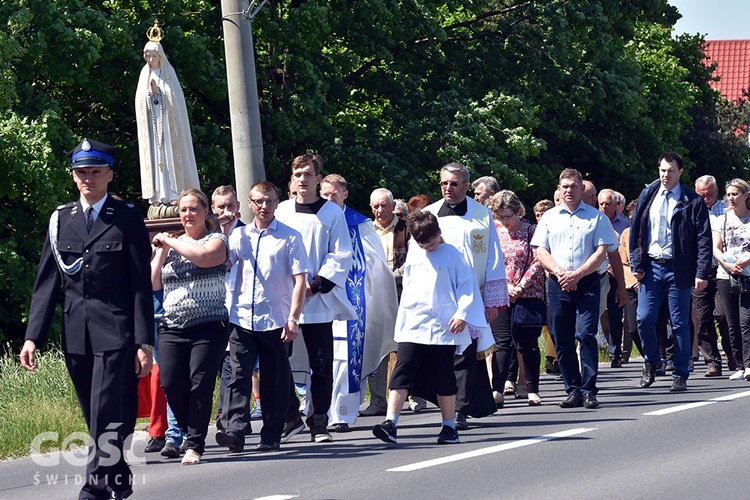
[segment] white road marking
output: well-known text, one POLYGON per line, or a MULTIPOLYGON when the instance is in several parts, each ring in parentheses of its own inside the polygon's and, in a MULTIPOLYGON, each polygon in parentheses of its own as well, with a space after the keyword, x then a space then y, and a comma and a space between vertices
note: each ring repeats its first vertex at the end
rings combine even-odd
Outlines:
POLYGON ((724 401, 729 401, 743 397, 750 396, 750 391, 746 391, 740 393, 732 394, 711 399, 704 401, 684 404, 650 412, 644 413, 644 415, 653 415, 658 416, 665 415, 685 410, 696 408, 713 404, 724 401))
POLYGON ((388 472, 408 472, 467 459, 473 458, 499 452, 531 445, 584 433, 596 430, 596 428, 577 428, 555 433, 517 441, 475 450, 450 456, 416 463, 388 469, 388 472))
POLYGON ((253 500, 287 500, 298 497, 298 495, 269 495, 271 496, 259 497, 253 500))

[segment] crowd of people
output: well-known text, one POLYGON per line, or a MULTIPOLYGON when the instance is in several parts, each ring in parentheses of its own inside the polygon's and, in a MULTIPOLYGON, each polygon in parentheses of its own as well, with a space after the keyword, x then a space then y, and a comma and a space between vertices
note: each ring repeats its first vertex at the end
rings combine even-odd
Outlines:
MULTIPOLYGON (((63 349, 93 441, 119 421, 116 445, 121 449, 135 422, 134 397, 137 378, 150 377, 147 392, 163 391, 167 398, 152 398, 149 451, 182 460, 184 466, 200 463, 205 450, 217 375, 221 378, 216 443, 234 453, 243 451, 253 418, 262 420, 257 452, 272 452, 308 427, 311 441, 323 444, 356 425, 358 415, 386 417, 371 432, 386 443, 396 443, 403 405, 418 413, 430 402, 440 407, 439 445, 460 443, 459 432, 503 407, 506 396, 525 394, 529 406, 543 405, 539 387, 542 359, 539 338, 545 334, 546 371, 559 375, 566 395, 559 407, 598 409, 599 334, 607 340, 611 370, 630 362, 633 344, 644 357, 640 387, 650 387, 658 373, 672 373, 671 391, 684 391, 701 353, 707 378, 722 376, 725 361, 733 380, 750 380, 750 268, 750 184, 738 178, 727 183, 725 201, 719 200, 716 180, 708 175, 697 179, 694 192, 682 181, 682 157, 669 151, 658 158, 658 177, 631 203, 613 189, 598 190, 575 169, 562 170, 553 199, 536 202, 531 218, 516 192, 502 190, 494 177, 482 177, 471 183, 467 166, 451 162, 440 169, 440 200, 419 193, 404 203, 383 187, 370 192, 371 219, 347 206, 347 182, 337 173, 322 177, 323 159, 308 153, 293 159, 286 201, 272 182, 255 182, 247 196, 253 219, 243 224, 232 186, 217 187, 210 199, 198 189, 183 190, 177 201, 182 233, 161 232, 152 237, 150 267, 146 231, 133 206, 107 195, 115 148, 87 139, 71 153, 73 177, 82 197, 58 208, 52 218, 31 303, 30 322, 20 360, 26 369, 35 369, 34 353, 47 336, 59 287, 66 285, 63 349), (370 404, 360 411, 369 382, 370 404), (159 368, 150 374, 154 358, 159 368)), ((131 474, 124 460, 111 465, 94 445, 81 498, 127 498, 131 474)))

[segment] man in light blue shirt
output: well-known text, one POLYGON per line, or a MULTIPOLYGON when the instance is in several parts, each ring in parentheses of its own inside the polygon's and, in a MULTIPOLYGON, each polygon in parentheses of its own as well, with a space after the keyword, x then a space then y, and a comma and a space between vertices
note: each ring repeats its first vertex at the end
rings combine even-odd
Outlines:
POLYGON ((562 201, 560 205, 546 212, 542 217, 530 245, 536 247, 538 259, 550 274, 548 289, 550 326, 555 339, 558 358, 568 398, 559 405, 563 408, 585 407, 591 409, 598 408, 596 380, 598 372, 598 347, 596 338, 599 315, 600 287, 599 267, 603 264, 608 252, 617 251, 618 241, 610 223, 601 212, 581 201, 583 180, 580 172, 574 169, 564 169, 560 175, 558 188, 562 194, 562 201), (580 345, 581 366, 580 370, 576 350, 576 339, 580 345))
POLYGON ((295 230, 276 220, 274 214, 279 201, 278 190, 271 182, 262 181, 253 185, 250 191, 248 203, 255 217, 253 223, 233 230, 229 238, 229 259, 232 264, 229 281, 230 299, 229 319, 231 324, 230 343, 230 359, 232 367, 232 376, 224 402, 222 417, 223 431, 217 431, 216 440, 219 445, 228 447, 231 452, 243 452, 245 429, 249 420, 250 382, 258 356, 263 367, 263 375, 260 379, 261 389, 264 398, 261 437, 255 451, 274 451, 279 449, 290 392, 290 369, 286 345, 299 335, 299 320, 306 293, 306 275, 310 268, 301 235, 295 230))

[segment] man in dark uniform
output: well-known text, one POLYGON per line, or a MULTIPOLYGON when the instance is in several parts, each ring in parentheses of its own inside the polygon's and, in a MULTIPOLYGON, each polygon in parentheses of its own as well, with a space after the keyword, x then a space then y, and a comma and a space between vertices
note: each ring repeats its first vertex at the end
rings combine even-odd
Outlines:
POLYGON ((134 386, 135 375, 142 377, 149 373, 152 365, 153 321, 150 275, 150 243, 141 212, 131 204, 116 200, 107 193, 108 183, 113 179, 114 147, 85 138, 71 153, 73 179, 80 193, 80 199, 57 208, 51 217, 48 234, 44 244, 32 297, 26 339, 21 352, 21 364, 28 370, 36 370, 35 351, 46 341, 61 286, 65 288, 62 343, 67 369, 72 379, 93 444, 90 448, 85 481, 78 499, 125 498, 132 493, 132 474, 122 454, 123 438, 133 430, 135 401, 123 403, 124 393, 134 386))

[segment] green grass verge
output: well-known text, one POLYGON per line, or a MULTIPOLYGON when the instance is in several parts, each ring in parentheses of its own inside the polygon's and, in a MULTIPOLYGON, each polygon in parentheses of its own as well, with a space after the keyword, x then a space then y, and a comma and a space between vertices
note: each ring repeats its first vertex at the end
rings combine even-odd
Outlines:
POLYGON ((28 455, 33 438, 43 432, 54 432, 59 437, 58 441, 44 441, 42 451, 47 451, 51 448, 60 446, 63 440, 72 432, 88 432, 80 410, 73 386, 66 369, 62 352, 54 349, 37 354, 38 369, 31 373, 22 368, 17 357, 7 352, 0 357, 0 412, 3 420, 0 430, 0 459, 16 458, 28 455))

